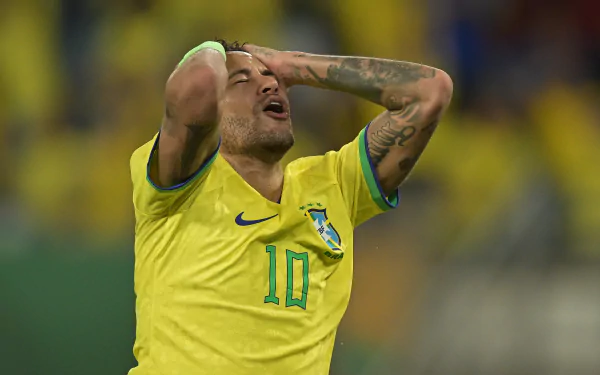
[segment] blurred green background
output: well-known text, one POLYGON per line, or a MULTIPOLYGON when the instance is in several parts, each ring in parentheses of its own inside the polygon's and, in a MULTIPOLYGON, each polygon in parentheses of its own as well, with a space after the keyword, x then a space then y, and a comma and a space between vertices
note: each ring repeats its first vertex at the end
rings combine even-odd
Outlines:
MULTIPOLYGON (((352 300, 339 332, 331 371, 333 375, 392 374, 592 375, 600 371, 600 140, 600 2, 593 0, 550 1, 546 0, 219 0, 3 0, 0 4, 0 362, 0 375, 90 375, 125 374, 134 365, 133 218, 128 160, 134 149, 151 138, 159 126, 163 110, 162 89, 172 69, 186 51, 205 40, 220 37, 278 48, 328 54, 363 55, 422 62, 448 71, 455 81, 455 96, 451 107, 410 179, 403 186, 401 207, 360 227, 356 234, 355 276, 352 300)), ((347 95, 299 87, 291 92, 292 108, 297 144, 287 159, 322 153, 350 141, 381 109, 347 95)))

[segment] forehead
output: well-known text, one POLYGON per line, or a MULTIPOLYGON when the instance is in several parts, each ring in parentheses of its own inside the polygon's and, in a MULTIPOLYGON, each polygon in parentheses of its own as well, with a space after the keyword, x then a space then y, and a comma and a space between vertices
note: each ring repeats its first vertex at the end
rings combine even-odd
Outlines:
POLYGON ((254 58, 251 54, 244 52, 236 52, 228 52, 226 64, 228 71, 232 71, 245 68, 262 70, 265 69, 265 65, 261 63, 259 59, 254 58))

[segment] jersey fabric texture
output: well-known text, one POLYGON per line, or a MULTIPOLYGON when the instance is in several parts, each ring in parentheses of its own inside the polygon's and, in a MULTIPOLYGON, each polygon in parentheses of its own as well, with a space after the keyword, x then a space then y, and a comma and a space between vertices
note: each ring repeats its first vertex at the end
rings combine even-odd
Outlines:
POLYGON ((320 156, 301 158, 287 165, 284 172, 283 192, 279 203, 267 200, 242 179, 217 150, 192 177, 183 183, 168 189, 159 188, 149 179, 150 160, 156 152, 159 134, 133 153, 130 164, 134 190, 133 197, 136 218, 135 237, 135 282, 137 323, 134 353, 139 363, 128 375, 161 375, 328 374, 337 328, 348 304, 351 288, 353 264, 353 229, 364 221, 398 204, 398 193, 385 197, 376 179, 369 154, 365 127, 355 140, 340 149, 320 156))

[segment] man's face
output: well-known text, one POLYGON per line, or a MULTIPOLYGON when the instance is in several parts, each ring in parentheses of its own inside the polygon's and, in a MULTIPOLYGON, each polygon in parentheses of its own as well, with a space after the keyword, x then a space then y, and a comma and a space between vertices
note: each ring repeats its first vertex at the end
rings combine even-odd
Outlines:
POLYGON ((270 158, 276 162, 291 148, 294 142, 291 124, 289 104, 286 89, 274 74, 256 58, 246 52, 228 52, 227 57, 227 68, 229 76, 224 102, 222 104, 222 117, 221 127, 223 151, 234 154, 244 154, 270 158))

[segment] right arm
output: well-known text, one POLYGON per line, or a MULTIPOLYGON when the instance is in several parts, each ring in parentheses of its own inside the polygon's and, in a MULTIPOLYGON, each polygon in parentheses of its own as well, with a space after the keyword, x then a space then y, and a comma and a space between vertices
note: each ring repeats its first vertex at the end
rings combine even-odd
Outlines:
POLYGON ((205 160, 216 150, 219 140, 218 126, 221 115, 219 105, 224 95, 227 82, 227 71, 223 55, 215 49, 205 48, 195 53, 178 66, 168 79, 165 90, 165 112, 162 123, 157 154, 152 160, 150 171, 150 177, 154 183, 160 187, 167 188, 178 184, 184 181, 197 171, 205 160))

